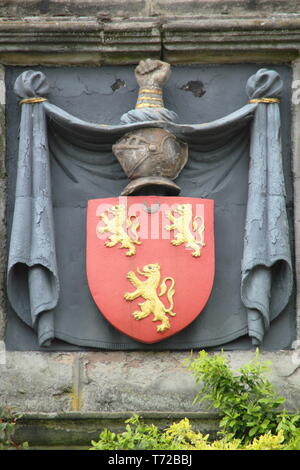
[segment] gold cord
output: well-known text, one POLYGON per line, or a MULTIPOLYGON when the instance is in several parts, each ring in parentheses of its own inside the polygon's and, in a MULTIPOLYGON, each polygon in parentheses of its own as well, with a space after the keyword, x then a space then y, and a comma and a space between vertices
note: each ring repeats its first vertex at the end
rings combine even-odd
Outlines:
POLYGON ((136 109, 145 108, 160 108, 164 107, 163 101, 162 90, 159 88, 140 88, 138 97, 136 105, 136 109))
POLYGON ((260 98, 256 99, 252 99, 247 102, 252 103, 263 103, 267 104, 274 103, 280 103, 280 100, 277 98, 260 98))
POLYGON ((138 100, 145 100, 156 101, 160 101, 161 103, 162 99, 161 97, 152 97, 145 95, 139 95, 138 100))
POLYGON ((45 98, 41 97, 35 97, 31 98, 27 98, 20 101, 19 104, 29 104, 40 103, 45 101, 49 101, 45 98))

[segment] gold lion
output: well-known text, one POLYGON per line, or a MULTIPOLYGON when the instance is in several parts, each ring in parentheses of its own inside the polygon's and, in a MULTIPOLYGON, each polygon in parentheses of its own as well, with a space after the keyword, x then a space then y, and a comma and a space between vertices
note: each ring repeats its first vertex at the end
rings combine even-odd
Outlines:
POLYGON ((137 217, 133 216, 127 217, 126 208, 124 204, 120 204, 108 209, 101 214, 100 215, 101 221, 105 223, 105 227, 98 224, 97 229, 97 233, 101 234, 108 232, 112 234, 109 238, 109 240, 105 242, 105 246, 109 247, 113 247, 119 243, 121 244, 120 248, 127 248, 126 256, 131 256, 136 253, 136 249, 135 245, 141 245, 137 231, 140 225, 137 217), (129 228, 135 238, 130 237, 128 233, 129 228), (109 215, 113 215, 113 217, 109 217, 109 215))
POLYGON ((193 249, 192 256, 197 257, 201 256, 201 248, 205 246, 204 239, 204 230, 205 228, 203 219, 199 216, 196 216, 193 221, 192 210, 192 204, 177 204, 177 205, 173 212, 171 211, 166 212, 166 217, 170 220, 171 224, 164 227, 167 231, 177 230, 174 239, 170 241, 173 246, 178 246, 184 243, 187 248, 193 249), (195 235, 191 232, 190 226, 192 223, 192 228, 195 235), (198 240, 194 237, 198 233, 198 240), (178 216, 174 217, 177 212, 178 216))
POLYGON ((139 297, 143 297, 146 301, 138 304, 141 310, 134 311, 132 314, 137 321, 147 317, 152 313, 154 317, 152 321, 161 321, 161 324, 156 327, 158 332, 163 332, 171 327, 167 314, 173 316, 177 315, 172 310, 174 306, 173 297, 175 293, 174 284, 176 283, 172 277, 165 277, 160 286, 160 292, 158 295, 157 290, 159 287, 161 274, 159 264, 147 264, 141 271, 137 267, 137 272, 142 276, 146 277, 147 279, 143 281, 139 279, 133 271, 131 271, 127 274, 127 278, 133 285, 137 289, 133 292, 127 293, 124 294, 124 298, 129 301, 131 301, 139 297), (167 309, 159 298, 166 293, 170 305, 167 309), (167 279, 171 281, 168 291, 166 283, 167 279))

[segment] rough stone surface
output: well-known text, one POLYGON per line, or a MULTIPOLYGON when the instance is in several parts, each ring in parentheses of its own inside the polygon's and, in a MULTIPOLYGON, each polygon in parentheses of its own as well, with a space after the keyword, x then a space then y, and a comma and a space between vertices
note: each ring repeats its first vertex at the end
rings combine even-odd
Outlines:
POLYGON ((6 364, 0 365, 0 373, 1 377, 0 386, 0 406, 9 406, 16 410, 24 412, 31 411, 57 412, 71 409, 73 387, 73 360, 72 355, 64 354, 54 354, 18 353, 13 352, 11 353, 6 353, 6 364))
POLYGON ((297 338, 300 338, 300 298, 299 294, 300 290, 300 161, 299 157, 300 153, 300 131, 299 133, 300 125, 300 61, 299 59, 293 62, 293 74, 292 107, 293 124, 292 129, 292 146, 293 150, 292 159, 292 166, 294 186, 294 218, 295 240, 295 257, 296 261, 295 265, 297 290, 298 294, 296 299, 297 303, 297 338))
POLYGON ((193 16, 196 14, 206 15, 211 14, 228 15, 233 13, 246 15, 257 14, 288 12, 293 12, 297 13, 299 9, 299 0, 204 0, 95 0, 5 0, 1 1, 0 10, 1 16, 46 15, 72 15, 95 14, 101 19, 109 20, 111 16, 138 16, 143 17, 148 15, 152 16, 163 15, 182 15, 193 16))
POLYGON ((86 380, 82 387, 83 411, 116 411, 121 410, 125 411, 134 410, 147 411, 151 410, 160 411, 180 411, 195 410, 192 405, 193 398, 197 391, 193 378, 179 363, 186 355, 179 353, 146 353, 137 352, 131 353, 115 352, 84 354, 84 363, 86 380))
POLYGON ((76 17, 72 16, 46 16, 10 18, 0 17, 0 63, 14 65, 70 65, 135 64, 146 57, 161 59, 171 63, 238 63, 243 62, 268 63, 284 63, 294 60, 299 56, 300 42, 300 14, 275 14, 266 19, 261 16, 242 17, 232 16, 203 16, 188 17, 184 16, 172 17, 163 16, 128 17, 124 18, 114 17, 108 22, 99 21, 95 16, 76 17))
POLYGON ((6 190, 5 169, 5 144, 6 140, 5 131, 5 72, 4 67, 0 66, 0 341, 4 339, 5 327, 5 309, 6 305, 5 284, 5 277, 6 255, 5 251, 6 245, 6 234, 5 217, 6 195, 5 188, 6 190))
MULTIPOLYGON (((9 406, 18 411, 40 413, 51 413, 77 411, 83 414, 93 412, 163 412, 167 414, 171 412, 189 413, 208 410, 204 406, 192 403, 198 389, 193 377, 182 365, 182 360, 187 357, 186 353, 117 352, 75 353, 34 353, 6 352, 6 364, 0 366, 1 381, 0 386, 0 406, 9 406)), ((296 351, 282 351, 274 353, 262 353, 261 358, 272 362, 270 378, 281 395, 286 397, 288 410, 297 410, 300 400, 300 349, 296 351)), ((233 368, 237 368, 255 357, 255 351, 233 352, 227 354, 233 368)))

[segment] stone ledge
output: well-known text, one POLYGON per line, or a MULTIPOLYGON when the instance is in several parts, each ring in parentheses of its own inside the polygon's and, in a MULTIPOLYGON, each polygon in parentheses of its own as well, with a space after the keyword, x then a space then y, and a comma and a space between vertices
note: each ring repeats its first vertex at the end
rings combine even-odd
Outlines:
POLYGON ((202 432, 204 434, 208 433, 214 435, 218 431, 219 415, 215 413, 200 412, 188 413, 139 412, 133 411, 124 413, 121 412, 109 413, 30 413, 24 414, 17 424, 14 439, 17 443, 27 441, 31 447, 55 447, 60 446, 73 447, 86 447, 90 446, 92 440, 98 440, 100 432, 106 428, 114 432, 123 432, 125 427, 124 421, 129 418, 134 414, 139 414, 145 423, 153 424, 161 428, 163 428, 186 417, 189 419, 195 430, 202 432))

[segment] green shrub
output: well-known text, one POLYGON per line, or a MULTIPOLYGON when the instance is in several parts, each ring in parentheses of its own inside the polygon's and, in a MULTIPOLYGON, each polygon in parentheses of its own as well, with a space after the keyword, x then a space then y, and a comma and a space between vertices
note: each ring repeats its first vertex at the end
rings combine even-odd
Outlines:
POLYGON ((177 423, 174 423, 166 429, 162 431, 153 425, 144 424, 143 420, 138 415, 134 415, 133 417, 126 421, 126 430, 122 433, 116 434, 106 429, 100 435, 99 441, 92 441, 92 446, 90 450, 280 450, 284 449, 283 443, 284 439, 283 430, 279 431, 275 436, 270 433, 262 435, 246 445, 244 445, 240 439, 233 439, 229 436, 225 436, 221 439, 210 441, 208 435, 203 435, 199 432, 194 432, 188 419, 186 418, 177 423))
POLYGON ((14 412, 8 407, 2 408, 0 406, 0 450, 11 448, 18 449, 25 449, 29 446, 26 442, 19 445, 14 442, 13 437, 15 432, 15 428, 17 420, 21 418, 22 415, 18 414, 14 412))
POLYGON ((218 409, 221 416, 220 427, 220 434, 223 438, 211 441, 208 435, 203 435, 192 430, 189 420, 186 418, 162 431, 152 424, 147 426, 137 414, 126 421, 126 430, 122 433, 116 434, 104 429, 98 442, 92 441, 92 450, 127 450, 131 449, 158 450, 300 450, 300 414, 289 415, 286 410, 281 408, 285 400, 277 395, 273 386, 266 376, 269 364, 260 360, 258 350, 254 359, 246 364, 238 370, 231 370, 229 362, 223 353, 211 355, 201 350, 196 358, 190 357, 184 362, 184 366, 192 372, 196 381, 201 386, 194 402, 205 402, 209 406, 218 409))
POLYGON ((294 432, 292 437, 291 438, 285 445, 285 450, 300 450, 300 431, 298 428, 298 430, 294 432))
POLYGON ((297 432, 297 426, 300 422, 300 415, 296 414, 292 416, 280 408, 285 399, 277 395, 272 384, 265 375, 268 370, 268 363, 260 361, 258 351, 254 359, 235 371, 230 369, 229 362, 223 352, 220 354, 210 355, 204 351, 200 351, 197 358, 188 358, 184 364, 194 375, 196 382, 200 384, 200 389, 194 402, 205 402, 208 406, 218 409, 221 416, 220 427, 222 433, 240 439, 242 443, 246 444, 266 433, 276 434, 281 430, 286 441, 292 438, 297 432))

